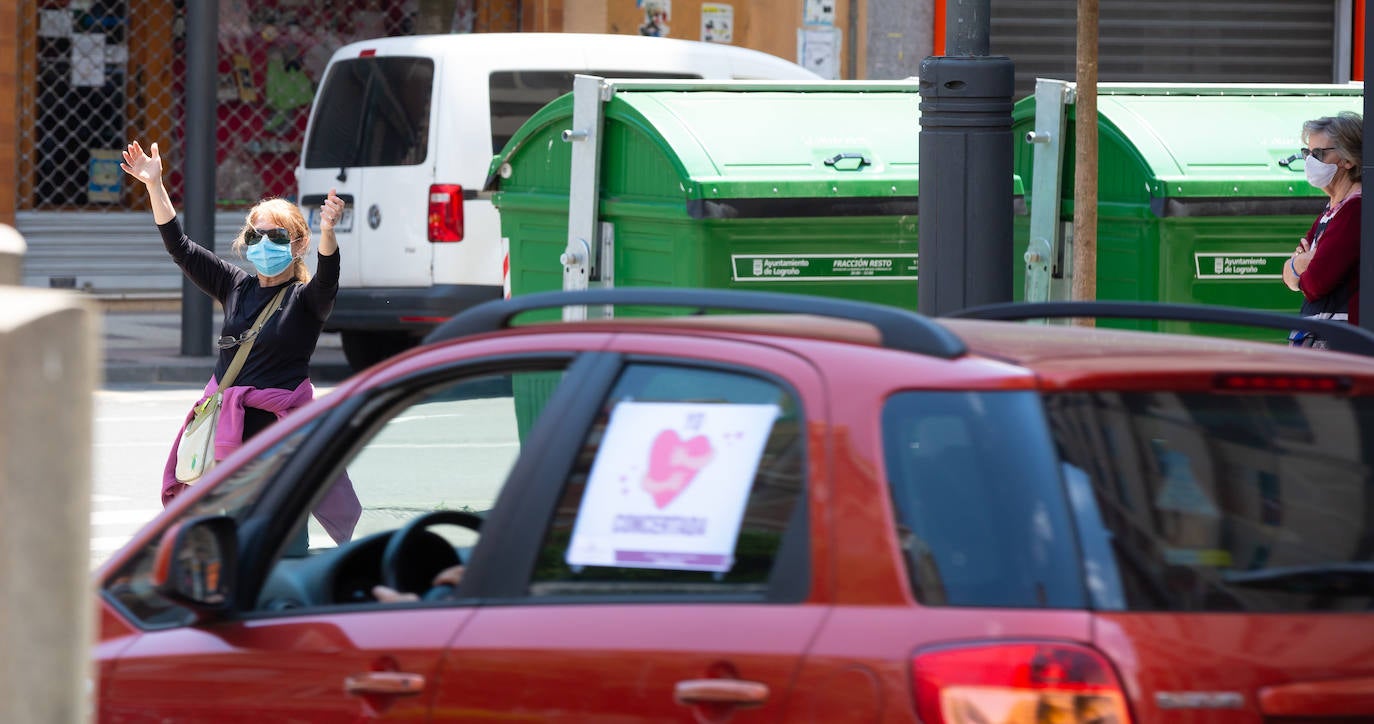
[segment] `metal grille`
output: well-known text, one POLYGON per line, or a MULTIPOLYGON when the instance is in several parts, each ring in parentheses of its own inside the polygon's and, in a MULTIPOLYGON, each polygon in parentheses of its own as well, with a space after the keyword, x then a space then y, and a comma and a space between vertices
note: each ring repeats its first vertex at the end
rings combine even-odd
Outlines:
MULTIPOLYGON (((18 152, 18 210, 22 211, 146 211, 146 194, 119 169, 119 152, 130 139, 158 143, 163 157, 166 185, 179 209, 181 201, 186 81, 186 4, 195 0, 20 0, 20 122, 18 152)), ((333 5, 305 0, 219 0, 218 34, 216 198, 219 209, 240 209, 266 195, 295 196, 294 175, 313 92, 331 52, 346 42, 373 37, 422 33, 519 31, 520 0, 344 0, 333 5)))
MULTIPOLYGON (((1102 0, 1100 4, 1099 45, 1099 81, 1175 82, 1267 82, 1330 83, 1333 79, 1336 13, 1331 0, 1197 0, 1189 3, 1175 0, 1102 0)), ((1075 74, 1076 0, 992 0, 991 53, 1010 57, 1015 64, 1016 98, 1032 94, 1036 77, 1072 80, 1075 74)))

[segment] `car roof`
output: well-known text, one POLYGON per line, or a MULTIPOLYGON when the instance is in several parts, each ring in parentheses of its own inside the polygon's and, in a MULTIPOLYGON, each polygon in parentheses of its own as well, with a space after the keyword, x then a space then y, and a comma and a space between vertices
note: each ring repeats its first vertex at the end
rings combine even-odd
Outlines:
POLYGON ((695 335, 761 340, 805 354, 819 343, 844 358, 844 349, 882 348, 885 353, 954 363, 972 357, 998 362, 1011 375, 1035 374, 1044 384, 1083 387, 1144 387, 1167 384, 1210 385, 1218 373, 1260 373, 1272 375, 1332 375, 1360 379, 1355 388, 1374 390, 1374 335, 1350 325, 1323 322, 1319 331, 1364 354, 1291 347, 1283 344, 1210 336, 1148 332, 1055 323, 1032 324, 1014 320, 1046 316, 1090 317, 1100 315, 1232 323, 1279 329, 1308 323, 1295 317, 1227 308, 1180 305, 1101 303, 1069 303, 1066 316, 1041 306, 1024 304, 969 309, 953 317, 933 318, 886 305, 777 293, 661 288, 628 288, 567 292, 543 292, 477 306, 435 329, 428 342, 505 330, 516 333, 571 332, 654 332, 681 335, 686 327, 695 335), (619 317, 571 322, 512 323, 523 313, 569 306, 615 304, 693 309, 697 312, 686 316, 619 317), (730 314, 703 314, 706 310, 734 312, 730 314))

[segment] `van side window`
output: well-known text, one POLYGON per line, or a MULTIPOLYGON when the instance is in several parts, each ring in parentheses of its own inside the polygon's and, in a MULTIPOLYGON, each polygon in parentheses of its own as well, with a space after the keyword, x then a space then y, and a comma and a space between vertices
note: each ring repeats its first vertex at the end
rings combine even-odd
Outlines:
POLYGON ((378 57, 374 56, 337 62, 330 68, 319 96, 305 157, 305 168, 337 168, 414 165, 426 160, 434 64, 431 59, 412 57, 378 57))
POLYGON ((491 73, 489 83, 493 153, 499 153, 514 134, 540 108, 562 95, 572 91, 575 73, 588 74, 608 78, 637 78, 700 79, 700 75, 688 73, 662 73, 626 70, 563 70, 559 71, 496 71, 491 73))

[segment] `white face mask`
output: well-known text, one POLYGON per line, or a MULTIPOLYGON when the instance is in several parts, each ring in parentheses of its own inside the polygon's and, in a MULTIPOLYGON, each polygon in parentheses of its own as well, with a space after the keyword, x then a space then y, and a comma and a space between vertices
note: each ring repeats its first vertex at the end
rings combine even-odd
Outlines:
POLYGON ((1305 174, 1309 183, 1316 188, 1323 189, 1330 185, 1338 170, 1338 165, 1321 162, 1314 156, 1309 155, 1305 160, 1305 174))

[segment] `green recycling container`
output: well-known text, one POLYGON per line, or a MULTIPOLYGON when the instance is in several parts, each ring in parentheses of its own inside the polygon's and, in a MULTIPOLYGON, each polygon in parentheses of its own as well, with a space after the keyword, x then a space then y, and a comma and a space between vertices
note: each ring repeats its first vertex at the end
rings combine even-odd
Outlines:
MULTIPOLYGON (((650 83, 626 84, 608 80, 615 92, 603 95, 599 179, 595 185, 596 220, 613 238, 611 285, 749 289, 806 293, 916 308, 919 91, 916 81, 795 84, 650 83)), ((524 124, 492 162, 487 189, 500 213, 502 235, 508 241, 511 295, 565 288, 561 256, 568 244, 573 155, 563 133, 573 127, 577 90, 546 105, 524 124)), ((646 313, 650 310, 617 310, 616 314, 646 313)))
MULTIPOLYGON (((1098 299, 1214 304, 1296 314, 1302 297, 1282 284, 1281 268, 1326 203, 1326 195, 1306 182, 1301 157, 1291 160, 1300 147, 1303 121, 1363 108, 1363 89, 1357 85, 1122 84, 1101 84, 1098 89, 1099 164, 1096 289, 1098 299)), ((1014 104, 1015 171, 1027 181, 1026 204, 1031 214, 1014 219, 1018 260, 1032 238, 1045 238, 1030 224, 1044 187, 1035 173, 1035 142, 1037 98, 1034 94, 1014 104)), ((1074 109, 1072 95, 1065 96, 1060 197, 1049 201, 1058 206, 1061 238, 1071 237, 1074 190, 1074 109)), ((1101 320, 1103 326, 1281 341, 1281 332, 1189 323, 1101 320)), ((1057 269, 1070 267, 1072 252, 1066 244, 1051 262, 1057 269)), ((1051 299, 1067 299, 1067 282, 1050 284, 1051 299)), ((1026 273, 1015 275, 1016 298, 1025 299, 1026 273)))

